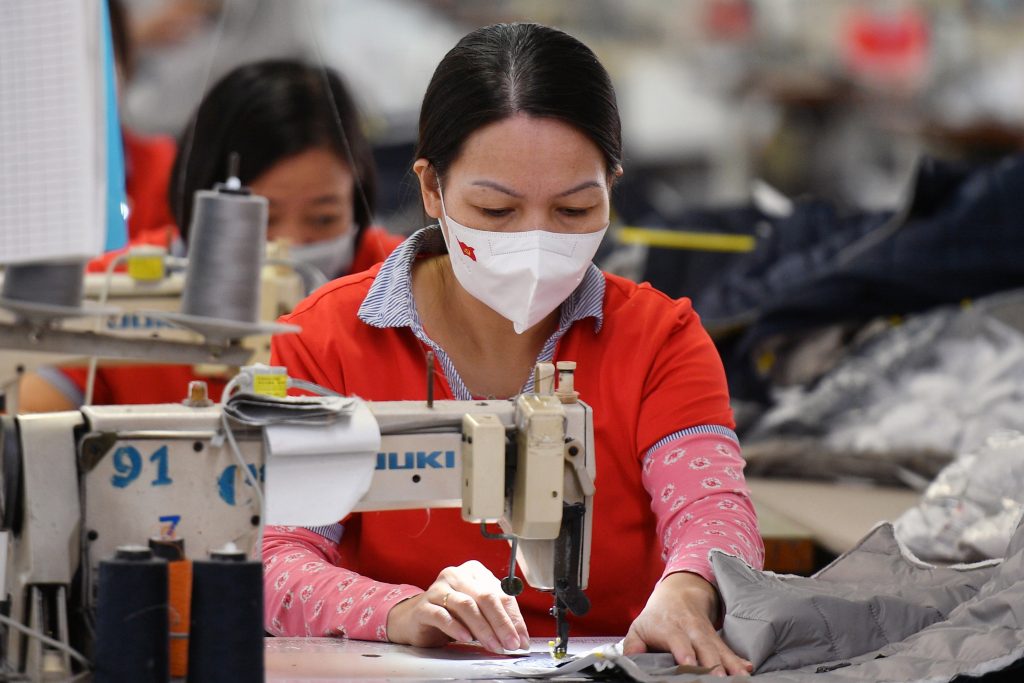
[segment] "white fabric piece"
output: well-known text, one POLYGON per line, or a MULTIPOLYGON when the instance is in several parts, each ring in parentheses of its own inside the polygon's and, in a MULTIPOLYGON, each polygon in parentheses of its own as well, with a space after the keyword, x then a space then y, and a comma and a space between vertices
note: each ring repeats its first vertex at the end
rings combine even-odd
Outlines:
POLYGON ((375 469, 376 457, 381 441, 379 426, 366 404, 356 400, 350 411, 326 425, 272 424, 265 427, 264 438, 267 452, 265 481, 266 501, 266 523, 275 525, 320 526, 336 522, 347 516, 369 489, 375 469))
POLYGON ((1008 430, 989 437, 979 449, 961 455, 941 472, 925 492, 920 503, 903 514, 894 524, 898 536, 917 556, 934 561, 967 561, 1000 556, 1024 513, 1024 434, 1008 430))
POLYGON ((823 454, 849 453, 958 454, 978 448, 988 436, 1002 430, 1019 428, 1024 402, 1024 334, 999 320, 999 311, 1024 309, 1024 290, 985 297, 969 307, 948 306, 912 316, 852 348, 842 362, 812 385, 779 390, 774 404, 743 437, 749 454, 768 439, 810 436, 819 440, 818 451, 823 454))
POLYGON ((600 646, 554 667, 540 667, 532 668, 524 666, 515 669, 516 677, 542 678, 559 678, 567 676, 589 677, 590 671, 598 673, 607 671, 619 673, 617 677, 642 683, 660 683, 671 677, 679 676, 708 674, 711 670, 705 667, 681 665, 676 664, 670 655, 665 656, 653 653, 636 654, 627 656, 623 654, 624 640, 600 646))

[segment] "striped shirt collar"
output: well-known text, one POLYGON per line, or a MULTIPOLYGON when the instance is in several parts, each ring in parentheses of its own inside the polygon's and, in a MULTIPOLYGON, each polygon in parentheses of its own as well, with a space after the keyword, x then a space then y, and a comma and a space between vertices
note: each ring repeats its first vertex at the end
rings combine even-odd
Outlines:
MULTIPOLYGON (((465 400, 472 398, 447 355, 427 336, 419 319, 412 291, 411 274, 412 264, 418 256, 447 253, 440 228, 435 225, 421 229, 408 238, 384 261, 358 312, 359 319, 369 325, 380 328, 408 327, 422 341, 433 349, 443 368, 456 399, 465 400)), ((558 328, 545 343, 537 360, 543 362, 551 360, 557 343, 573 324, 588 318, 594 318, 594 332, 600 332, 603 322, 603 304, 605 289, 605 278, 597 267, 591 264, 579 286, 560 306, 558 328)), ((533 378, 532 373, 522 391, 532 391, 533 378)))

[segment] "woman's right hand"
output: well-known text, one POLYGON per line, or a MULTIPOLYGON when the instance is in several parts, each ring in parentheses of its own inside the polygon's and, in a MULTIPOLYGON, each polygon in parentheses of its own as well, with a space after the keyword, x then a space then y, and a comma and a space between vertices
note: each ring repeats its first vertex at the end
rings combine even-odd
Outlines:
POLYGON ((479 562, 474 560, 455 567, 445 568, 425 592, 400 602, 391 609, 387 618, 387 636, 391 642, 423 647, 440 647, 452 641, 466 642, 476 640, 494 652, 529 648, 529 637, 526 626, 515 598, 504 593, 497 578, 479 562))

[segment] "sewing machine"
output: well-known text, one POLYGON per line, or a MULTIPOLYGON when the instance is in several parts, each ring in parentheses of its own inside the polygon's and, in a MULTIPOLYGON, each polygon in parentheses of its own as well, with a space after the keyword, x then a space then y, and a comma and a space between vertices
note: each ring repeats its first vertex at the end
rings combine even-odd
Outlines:
MULTIPOLYGON (((88 302, 109 304, 117 309, 115 315, 67 318, 55 328, 53 320, 41 327, 23 332, 3 326, 14 322, 14 315, 0 307, 0 347, 19 348, 18 354, 0 352, 0 385, 11 383, 9 407, 16 407, 15 387, 19 375, 43 365, 85 365, 88 361, 87 351, 100 351, 96 341, 74 336, 97 331, 128 343, 146 340, 152 351, 144 361, 139 355, 123 354, 104 349, 113 360, 105 360, 102 365, 120 362, 171 362, 172 358, 161 343, 201 345, 205 342, 203 334, 175 324, 162 316, 179 312, 185 281, 184 270, 167 268, 167 262, 183 264, 184 260, 171 257, 157 247, 137 247, 124 256, 125 270, 108 273, 86 273, 83 285, 84 297, 88 302), (61 348, 40 349, 40 338, 67 336, 53 342, 61 348), (14 337, 26 337, 31 333, 37 338, 20 343, 11 343, 14 337), (127 360, 115 360, 119 355, 127 360)), ((289 261, 287 243, 272 242, 267 244, 266 261, 260 273, 259 320, 269 323, 293 309, 306 295, 303 273, 312 267, 289 261)), ((195 353, 176 362, 195 363, 197 374, 204 376, 231 376, 237 366, 245 362, 269 362, 270 334, 247 335, 218 363, 210 353, 195 353)), ((324 281, 317 271, 307 276, 314 282, 324 281)), ((5 277, 0 270, 0 284, 5 277)))
MULTIPOLYGON (((230 542, 252 555, 264 521, 257 481, 284 456, 267 456, 263 429, 227 422, 223 406, 209 403, 198 385, 184 403, 144 406, 93 406, 71 412, 3 417, 0 432, 1 527, 9 536, 3 581, 7 603, 6 615, 65 644, 73 641, 75 625, 94 608, 97 565, 125 544, 145 545, 150 538, 183 539, 188 559, 199 559, 230 542), (233 437, 225 441, 227 424, 233 437)), ((590 608, 584 592, 588 579, 595 469, 592 410, 578 399, 572 385, 572 364, 560 364, 558 389, 552 364, 538 365, 535 393, 501 401, 360 402, 374 417, 380 437, 370 484, 353 511, 459 507, 468 523, 498 522, 503 533, 485 535, 508 540, 528 585, 553 594, 559 649, 564 653, 568 638, 567 611, 582 615, 590 608)), ((71 672, 71 660, 66 653, 8 627, 3 659, 8 666, 32 676, 44 671, 71 672)), ((511 567, 501 586, 512 595, 523 589, 511 567)), ((266 480, 266 496, 275 497, 273 473, 266 480)), ((326 459, 321 466, 328 470, 344 461, 326 459)), ((295 520, 268 518, 267 523, 286 524, 295 520)), ((316 477, 315 467, 303 476, 316 477)))

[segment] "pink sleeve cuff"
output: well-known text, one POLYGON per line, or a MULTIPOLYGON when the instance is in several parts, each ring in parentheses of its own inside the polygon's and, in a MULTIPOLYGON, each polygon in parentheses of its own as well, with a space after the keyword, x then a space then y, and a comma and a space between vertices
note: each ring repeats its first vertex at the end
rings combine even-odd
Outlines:
POLYGON ((726 434, 707 429, 678 435, 675 439, 664 439, 649 451, 643 462, 643 482, 651 498, 666 567, 663 576, 680 571, 694 572, 714 584, 714 577, 708 557, 711 550, 716 549, 738 556, 757 568, 763 567, 764 555, 763 542, 758 531, 756 516, 743 475, 744 464, 738 442, 726 434))
POLYGON ((312 531, 296 527, 266 527, 263 542, 265 628, 271 634, 285 636, 333 636, 364 640, 387 641, 386 623, 390 609, 403 600, 423 592, 419 587, 378 582, 338 566, 340 559, 336 544, 312 531))

